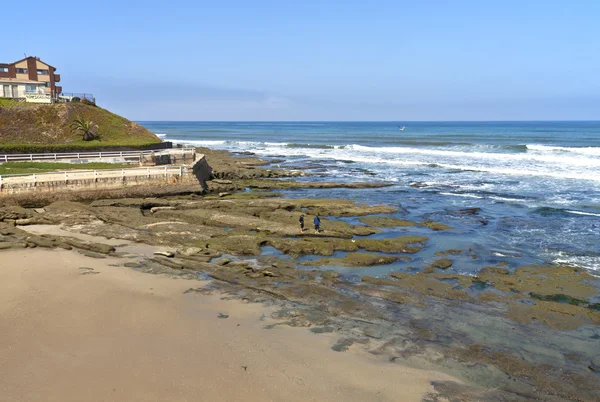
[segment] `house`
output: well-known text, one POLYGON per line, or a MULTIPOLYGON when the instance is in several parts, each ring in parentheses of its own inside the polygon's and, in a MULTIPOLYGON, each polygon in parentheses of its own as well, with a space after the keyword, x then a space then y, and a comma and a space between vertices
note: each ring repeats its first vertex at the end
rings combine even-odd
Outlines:
POLYGON ((56 68, 48 64, 33 56, 29 56, 21 60, 11 63, 0 63, 0 98, 11 98, 23 101, 39 103, 53 103, 62 91, 62 87, 56 85, 60 80, 60 75, 56 73, 56 68))

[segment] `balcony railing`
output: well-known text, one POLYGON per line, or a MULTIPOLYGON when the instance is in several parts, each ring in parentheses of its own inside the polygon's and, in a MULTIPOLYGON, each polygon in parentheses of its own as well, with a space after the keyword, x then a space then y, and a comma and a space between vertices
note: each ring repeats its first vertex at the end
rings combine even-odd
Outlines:
POLYGON ((78 98, 81 100, 85 99, 94 103, 96 102, 93 94, 85 93, 67 93, 61 92, 57 97, 57 99, 60 103, 60 101, 67 102, 71 102, 74 98, 78 98))

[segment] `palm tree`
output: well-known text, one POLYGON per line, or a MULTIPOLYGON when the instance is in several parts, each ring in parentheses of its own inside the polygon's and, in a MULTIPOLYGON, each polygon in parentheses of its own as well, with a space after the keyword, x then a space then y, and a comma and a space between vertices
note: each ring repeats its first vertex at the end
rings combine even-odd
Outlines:
POLYGON ((80 116, 73 120, 70 126, 73 131, 81 131, 83 134, 83 141, 90 141, 98 138, 99 137, 95 130, 98 127, 92 121, 86 120, 80 116))

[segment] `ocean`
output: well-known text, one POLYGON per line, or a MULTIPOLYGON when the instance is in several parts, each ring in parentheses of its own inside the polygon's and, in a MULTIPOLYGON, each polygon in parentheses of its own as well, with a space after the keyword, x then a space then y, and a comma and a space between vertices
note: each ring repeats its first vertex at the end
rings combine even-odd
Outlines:
MULTIPOLYGON (((305 172, 317 175, 306 179, 330 181, 378 181, 392 183, 391 187, 364 190, 295 190, 284 193, 289 197, 319 197, 351 199, 361 203, 394 205, 398 209, 397 218, 419 221, 428 219, 448 224, 453 230, 436 232, 423 228, 409 230, 432 238, 417 260, 367 269, 370 275, 385 275, 388 271, 407 270, 429 263, 436 258, 435 253, 448 249, 472 250, 456 257, 451 272, 473 274, 485 266, 506 263, 509 269, 529 264, 565 264, 583 267, 600 273, 600 122, 139 122, 167 141, 238 152, 251 152, 263 158, 274 160, 274 166, 310 168, 305 172)), ((387 229, 374 237, 388 237, 406 233, 405 229, 387 229)), ((358 224, 356 217, 346 220, 358 224)), ((366 272, 354 271, 357 276, 366 272)))

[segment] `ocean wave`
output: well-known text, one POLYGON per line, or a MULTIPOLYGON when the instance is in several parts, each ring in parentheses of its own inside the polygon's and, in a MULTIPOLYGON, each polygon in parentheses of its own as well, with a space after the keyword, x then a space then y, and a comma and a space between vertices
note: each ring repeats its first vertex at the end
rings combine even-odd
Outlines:
POLYGON ((168 134, 164 133, 154 133, 156 136, 162 139, 166 137, 167 137, 168 134))
POLYGON ((600 257, 590 256, 559 256, 561 257, 554 258, 552 262, 558 265, 577 267, 582 267, 591 270, 596 271, 600 271, 600 257))
POLYGON ((594 167, 600 167, 600 158, 582 158, 581 155, 577 156, 566 156, 553 154, 543 155, 536 155, 525 153, 517 153, 513 154, 505 153, 481 152, 468 152, 452 150, 428 149, 405 147, 371 147, 354 144, 348 147, 355 151, 364 153, 369 152, 383 154, 393 154, 400 155, 404 154, 432 156, 442 156, 485 160, 512 161, 533 161, 545 163, 552 163, 564 165, 583 166, 587 168, 594 167))
POLYGON ((234 130, 220 129, 195 129, 192 131, 196 132, 205 133, 234 133, 239 132, 234 130))
POLYGON ((570 215, 591 216, 600 217, 600 214, 588 212, 572 210, 559 208, 545 207, 539 207, 533 212, 545 216, 550 216, 561 215, 566 216, 570 215))
POLYGON ((285 147, 290 148, 299 148, 318 149, 335 149, 335 146, 333 145, 312 144, 304 144, 292 143, 289 143, 285 144, 285 147))
POLYGON ((476 194, 460 193, 453 193, 441 192, 439 193, 440 195, 453 196, 467 198, 481 199, 485 198, 483 196, 475 195, 476 194))
POLYGON ((488 149, 494 151, 499 150, 503 150, 515 152, 526 152, 527 150, 527 145, 523 144, 505 144, 501 145, 485 144, 473 144, 473 148, 478 149, 476 148, 481 148, 488 149))
POLYGON ((477 172, 519 177, 538 176, 559 179, 585 180, 600 183, 600 158, 589 155, 545 153, 534 154, 527 152, 516 153, 475 151, 471 149, 455 150, 409 147, 372 147, 355 144, 348 145, 318 144, 309 144, 290 142, 268 142, 221 140, 172 140, 176 143, 217 148, 235 152, 249 151, 264 157, 280 157, 341 160, 369 164, 374 164, 401 167, 420 166, 438 170, 442 169, 453 170, 457 172, 477 172))
POLYGON ((596 213, 585 212, 581 211, 565 210, 567 212, 573 214, 581 215, 592 216, 600 217, 600 214, 596 213))
POLYGON ((389 141, 390 144, 397 145, 405 145, 428 146, 434 146, 438 147, 443 146, 473 146, 474 144, 467 142, 445 141, 437 141, 418 139, 411 140, 407 139, 403 139, 401 140, 397 140, 389 141))
POLYGON ((595 156, 600 156, 600 147, 569 147, 553 146, 534 144, 527 144, 526 146, 528 150, 542 152, 547 152, 574 153, 595 156))
MULTIPOLYGON (((471 159, 469 154, 463 153, 458 160, 473 164, 458 164, 453 161, 442 163, 437 161, 435 169, 444 168, 451 170, 478 172, 514 176, 538 176, 559 179, 585 180, 595 182, 600 182, 600 175, 587 165, 579 166, 575 169, 563 166, 559 169, 554 165, 537 165, 529 166, 525 164, 515 165, 502 165, 493 160, 482 161, 471 159)), ((282 157, 315 157, 322 158, 326 157, 337 160, 350 160, 360 163, 396 166, 429 166, 432 162, 428 160, 414 160, 400 158, 394 159, 376 156, 372 153, 356 152, 349 150, 345 152, 325 152, 330 150, 314 150, 312 154, 305 149, 290 149, 286 150, 278 150, 278 154, 282 157)), ((264 149, 252 151, 262 155, 267 156, 272 154, 275 150, 264 149)))
MULTIPOLYGON (((557 166, 541 166, 537 165, 529 166, 523 164, 514 166, 509 164, 504 166, 500 165, 493 160, 489 160, 484 164, 470 158, 468 154, 464 154, 458 159, 462 162, 469 162, 473 164, 457 164, 453 161, 449 161, 445 163, 437 162, 437 168, 442 167, 448 169, 452 169, 464 171, 480 172, 514 176, 538 176, 549 177, 557 179, 563 179, 586 180, 596 182, 600 182, 600 174, 596 171, 590 169, 590 166, 585 165, 578 169, 566 169, 564 166, 557 170, 557 166)), ((399 166, 428 166, 432 162, 424 160, 391 159, 387 158, 365 155, 350 156, 347 154, 338 157, 341 159, 350 159, 357 162, 368 163, 385 164, 399 166)), ((331 153, 330 157, 337 159, 337 155, 331 153)))
POLYGON ((202 147, 218 146, 226 143, 226 141, 216 140, 186 140, 174 139, 169 141, 173 142, 171 143, 186 145, 202 147))

